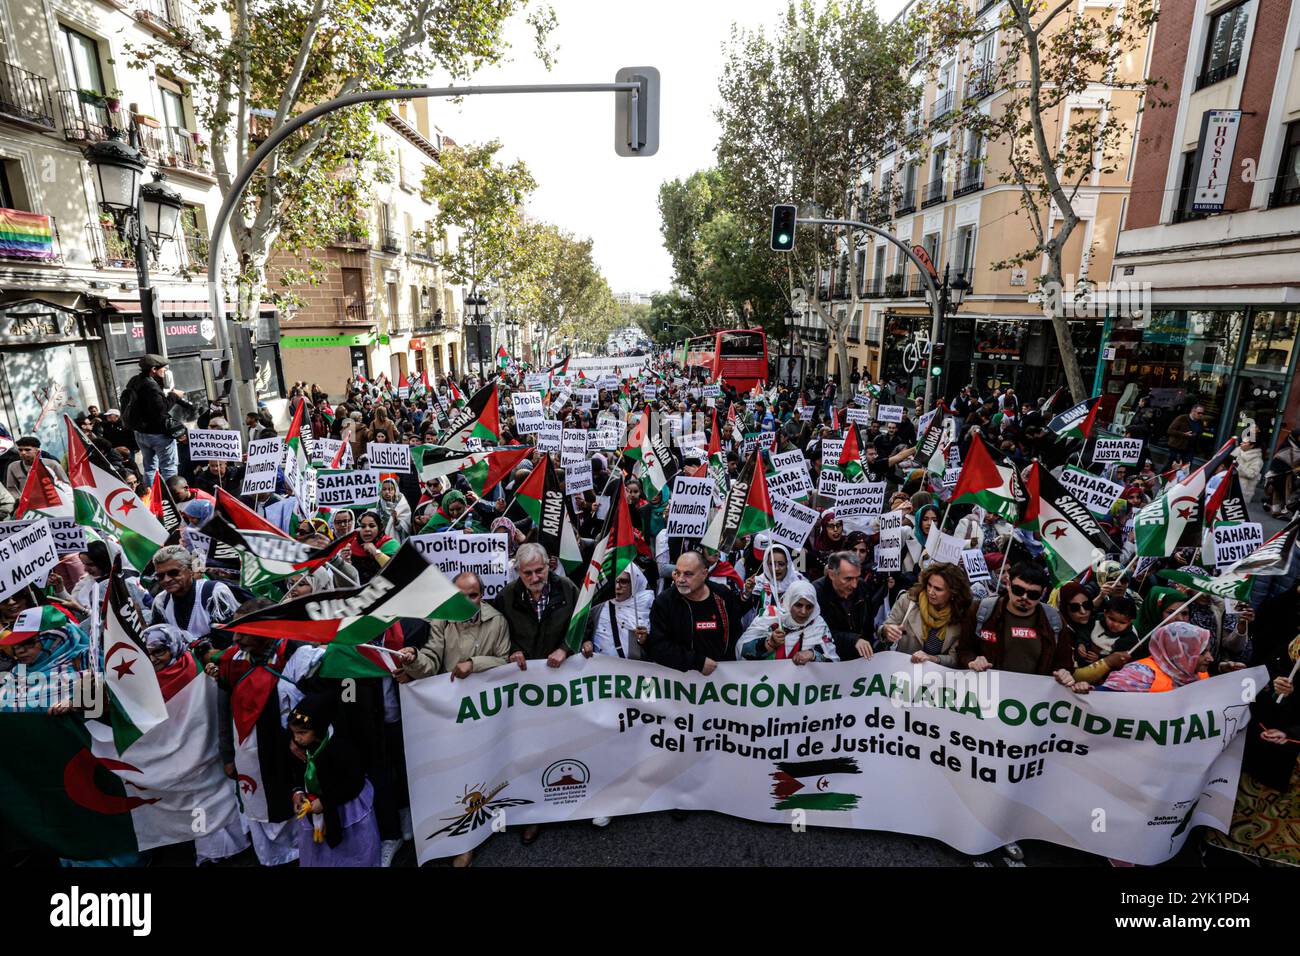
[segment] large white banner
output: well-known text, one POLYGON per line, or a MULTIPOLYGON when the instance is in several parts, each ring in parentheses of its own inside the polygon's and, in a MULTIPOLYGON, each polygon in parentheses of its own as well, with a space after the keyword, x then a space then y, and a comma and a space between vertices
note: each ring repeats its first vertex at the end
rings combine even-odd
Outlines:
POLYGON ((421 862, 457 854, 477 845, 498 827, 679 809, 717 811, 758 821, 892 831, 937 838, 967 854, 982 854, 1019 839, 1039 839, 1134 863, 1157 864, 1176 854, 1194 825, 1226 831, 1235 801, 1250 697, 1268 681, 1263 667, 1218 677, 1165 693, 1071 693, 1050 678, 991 671, 979 674, 911 663, 908 655, 883 651, 867 661, 796 666, 788 661, 722 663, 709 678, 638 661, 575 655, 557 669, 532 660, 525 672, 510 664, 453 683, 447 675, 401 684, 405 744, 418 857, 421 862))

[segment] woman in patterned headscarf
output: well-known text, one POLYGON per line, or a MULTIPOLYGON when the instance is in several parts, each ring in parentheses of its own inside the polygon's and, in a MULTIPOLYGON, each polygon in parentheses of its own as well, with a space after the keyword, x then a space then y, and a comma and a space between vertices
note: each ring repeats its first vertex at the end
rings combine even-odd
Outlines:
POLYGON ((1150 656, 1130 663, 1108 676, 1098 689, 1109 691, 1134 692, 1160 692, 1172 690, 1208 676, 1204 671, 1209 659, 1207 650, 1211 636, 1206 629, 1181 621, 1174 621, 1157 628, 1150 640, 1150 656))

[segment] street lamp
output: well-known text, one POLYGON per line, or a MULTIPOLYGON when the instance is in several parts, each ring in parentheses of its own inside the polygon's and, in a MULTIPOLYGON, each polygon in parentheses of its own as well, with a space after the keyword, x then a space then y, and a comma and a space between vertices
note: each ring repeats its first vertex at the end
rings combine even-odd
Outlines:
POLYGON ((181 195, 165 183, 162 173, 156 173, 154 181, 142 184, 141 178, 148 165, 138 148, 138 130, 133 122, 129 132, 132 142, 123 142, 121 130, 110 129, 109 138, 88 147, 84 154, 94 176, 101 209, 113 218, 118 235, 133 243, 144 336, 145 351, 167 357, 166 343, 162 333, 161 311, 151 284, 148 265, 149 254, 158 255, 163 243, 175 238, 183 206, 181 195))
POLYGON ((487 304, 487 300, 473 291, 470 295, 465 297, 464 304, 471 309, 473 334, 475 335, 476 349, 478 355, 479 377, 484 378, 483 358, 484 346, 481 321, 483 314, 482 310, 487 304))

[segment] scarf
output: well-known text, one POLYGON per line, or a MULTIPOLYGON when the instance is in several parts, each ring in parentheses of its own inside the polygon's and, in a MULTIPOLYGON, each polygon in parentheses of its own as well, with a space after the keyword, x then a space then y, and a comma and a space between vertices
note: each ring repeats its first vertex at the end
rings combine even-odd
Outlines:
POLYGON ((951 616, 952 608, 951 603, 940 610, 935 608, 929 603, 926 590, 922 588, 918 594, 917 605, 927 635, 933 632, 938 632, 941 636, 945 633, 951 616))
MULTIPOLYGON (((1160 668, 1172 681, 1175 688, 1197 681, 1197 665, 1209 642, 1209 632, 1186 622, 1175 621, 1157 628, 1150 639, 1150 656, 1160 668)), ((1106 690, 1125 692, 1148 692, 1155 679, 1155 673, 1144 664, 1134 662, 1111 674, 1101 687, 1106 690)))

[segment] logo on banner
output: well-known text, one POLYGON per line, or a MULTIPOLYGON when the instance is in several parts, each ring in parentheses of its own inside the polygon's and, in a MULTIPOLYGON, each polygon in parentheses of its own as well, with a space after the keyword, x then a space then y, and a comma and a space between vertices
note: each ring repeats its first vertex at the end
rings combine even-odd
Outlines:
POLYGON ((531 804, 532 800, 520 798, 495 798, 509 785, 507 781, 499 784, 488 792, 484 783, 474 786, 466 785, 463 794, 458 800, 459 808, 453 810, 453 816, 440 818, 450 822, 445 826, 433 832, 428 839, 444 834, 449 837, 462 836, 490 823, 497 813, 509 807, 531 804))
POLYGON ((574 759, 564 759, 550 764, 542 774, 542 786, 545 803, 562 805, 575 803, 586 797, 590 776, 589 768, 582 762, 574 759))

